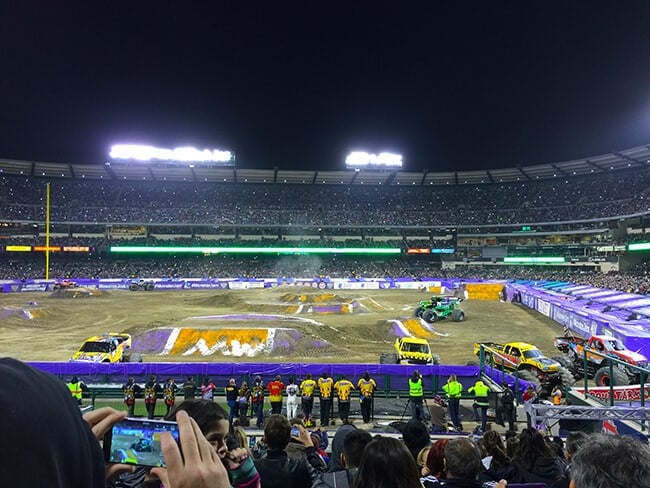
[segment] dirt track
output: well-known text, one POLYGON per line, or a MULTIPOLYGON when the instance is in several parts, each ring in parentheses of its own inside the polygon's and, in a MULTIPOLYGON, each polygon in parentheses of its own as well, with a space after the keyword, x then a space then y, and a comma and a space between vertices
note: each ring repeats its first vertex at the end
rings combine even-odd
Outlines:
MULTIPOLYGON (((66 361, 86 337, 107 332, 130 332, 134 338, 134 349, 145 344, 157 330, 175 328, 210 330, 218 336, 220 330, 276 328, 275 346, 271 351, 238 358, 215 351, 211 355, 171 353, 167 356, 145 349, 144 361, 185 361, 358 362, 376 363, 381 352, 391 351, 395 340, 394 321, 404 322, 410 319, 417 302, 428 297, 424 292, 412 290, 377 290, 321 292, 310 288, 278 288, 273 289, 234 291, 164 291, 144 292, 112 291, 85 298, 55 298, 46 293, 2 294, 3 315, 0 319, 0 355, 31 361, 66 361), (30 319, 24 317, 28 313, 34 316, 30 319)), ((462 304, 466 314, 466 322, 455 323, 448 319, 432 324, 432 329, 421 329, 417 322, 409 322, 415 331, 422 330, 429 335, 432 348, 446 364, 464 364, 477 359, 471 354, 474 341, 525 341, 535 344, 548 355, 555 355, 552 338, 561 334, 561 327, 547 318, 520 306, 496 301, 476 301, 469 299, 462 304)))

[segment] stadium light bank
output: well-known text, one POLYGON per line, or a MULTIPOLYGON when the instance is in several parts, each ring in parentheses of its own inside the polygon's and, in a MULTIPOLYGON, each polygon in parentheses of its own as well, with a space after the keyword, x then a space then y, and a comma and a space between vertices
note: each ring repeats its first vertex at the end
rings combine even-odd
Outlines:
POLYGON ((402 155, 385 152, 375 154, 358 151, 352 151, 346 158, 346 167, 356 169, 365 167, 382 168, 402 168, 402 155))
POLYGON ((145 162, 150 161, 175 162, 184 163, 217 163, 234 164, 234 154, 230 151, 214 149, 213 150, 207 149, 201 150, 191 147, 180 147, 172 149, 159 148, 151 146, 142 145, 120 144, 112 146, 109 155, 114 160, 120 160, 125 161, 132 160, 145 162))

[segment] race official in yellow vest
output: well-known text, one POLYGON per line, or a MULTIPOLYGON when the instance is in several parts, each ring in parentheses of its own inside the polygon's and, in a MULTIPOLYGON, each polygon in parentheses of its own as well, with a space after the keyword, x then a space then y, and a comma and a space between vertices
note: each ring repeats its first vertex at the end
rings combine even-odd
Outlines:
POLYGON ((79 380, 77 376, 73 376, 71 380, 67 385, 71 393, 72 397, 76 400, 79 405, 82 405, 83 391, 88 390, 85 384, 79 380))
POLYGON ((475 420, 479 421, 479 409, 480 411, 481 430, 485 432, 487 424, 487 410, 489 406, 488 396, 491 389, 481 381, 483 380, 477 380, 475 384, 467 390, 469 393, 474 395, 473 411, 474 411, 475 420))
POLYGON ((422 376, 418 370, 414 370, 408 381, 409 389, 409 401, 411 408, 412 419, 422 421, 426 420, 425 414, 423 408, 423 399, 424 393, 422 376))
POLYGON ((448 400, 448 412, 451 420, 457 431, 461 431, 463 428, 460 418, 459 410, 460 406, 460 400, 463 389, 463 385, 457 381, 457 378, 455 374, 451 374, 448 379, 447 383, 442 388, 446 395, 448 400))

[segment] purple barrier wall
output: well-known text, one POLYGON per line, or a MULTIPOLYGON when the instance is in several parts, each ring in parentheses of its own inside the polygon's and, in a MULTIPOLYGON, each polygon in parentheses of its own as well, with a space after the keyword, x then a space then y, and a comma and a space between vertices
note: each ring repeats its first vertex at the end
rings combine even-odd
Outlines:
MULTIPOLYGON (((308 372, 316 378, 326 371, 334 380, 343 374, 355 383, 367 370, 376 380, 380 390, 408 390, 408 379, 414 370, 418 369, 423 375, 425 392, 439 391, 451 373, 455 374, 466 390, 476 382, 480 375, 480 366, 465 365, 431 365, 425 366, 403 365, 355 364, 305 364, 267 363, 119 363, 115 364, 103 363, 54 362, 30 362, 32 366, 60 377, 66 381, 73 376, 77 376, 87 383, 104 383, 123 384, 130 375, 141 383, 146 381, 151 374, 155 374, 162 383, 167 377, 174 377, 178 382, 189 376, 209 377, 218 385, 225 385, 230 377, 238 378, 260 375, 265 383, 271 380, 278 374, 286 381, 292 376, 303 380, 308 372)), ((485 373, 498 383, 505 381, 514 386, 514 378, 496 369, 486 368, 485 373)), ((517 391, 523 391, 527 384, 524 380, 519 380, 517 391)))
POLYGON ((303 379, 309 372, 316 378, 326 371, 334 379, 344 375, 356 381, 366 371, 383 383, 384 377, 388 378, 390 390, 407 390, 409 377, 415 369, 420 370, 424 377, 425 389, 429 390, 444 383, 450 374, 456 374, 466 387, 473 385, 479 375, 479 366, 446 366, 442 365, 430 366, 363 364, 297 364, 275 363, 123 363, 113 364, 103 363, 47 362, 30 362, 32 366, 66 379, 72 376, 82 377, 89 382, 106 382, 106 377, 110 377, 110 383, 123 383, 130 375, 139 380, 144 380, 153 373, 161 380, 171 376, 178 380, 188 376, 209 377, 224 384, 230 376, 237 377, 261 375, 265 382, 269 381, 279 374, 285 381, 291 376, 303 379))
MULTIPOLYGON (((598 334, 614 336, 623 342, 627 348, 650 357, 650 319, 634 315, 632 310, 614 306, 615 301, 610 292, 601 296, 607 298, 607 302, 598 302, 596 298, 586 299, 581 293, 582 289, 567 288, 572 294, 565 294, 545 289, 541 283, 536 287, 521 284, 513 283, 507 285, 507 297, 516 297, 525 305, 543 314, 559 323, 578 335, 586 338, 598 334)), ((627 301, 631 299, 629 294, 621 294, 622 300, 627 301)))

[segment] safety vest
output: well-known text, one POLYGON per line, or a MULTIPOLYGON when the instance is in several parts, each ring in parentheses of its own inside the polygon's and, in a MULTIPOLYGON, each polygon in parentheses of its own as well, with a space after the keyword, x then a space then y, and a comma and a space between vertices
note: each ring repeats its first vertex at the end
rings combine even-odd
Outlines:
POLYGON ((447 394, 448 398, 452 399, 456 399, 461 397, 462 389, 463 391, 463 386, 460 382, 456 381, 452 381, 443 385, 443 391, 447 394))
POLYGON ((415 380, 414 382, 412 378, 409 378, 409 396, 412 397, 423 397, 423 389, 422 380, 419 378, 416 382, 415 380))
POLYGON ((72 397, 78 400, 82 400, 82 393, 81 382, 76 382, 78 383, 68 383, 68 387, 71 393, 72 397))
POLYGON ((479 380, 475 385, 468 390, 468 392, 473 393, 475 397, 474 399, 474 403, 479 406, 489 406, 488 398, 488 394, 490 390, 489 387, 479 380))

